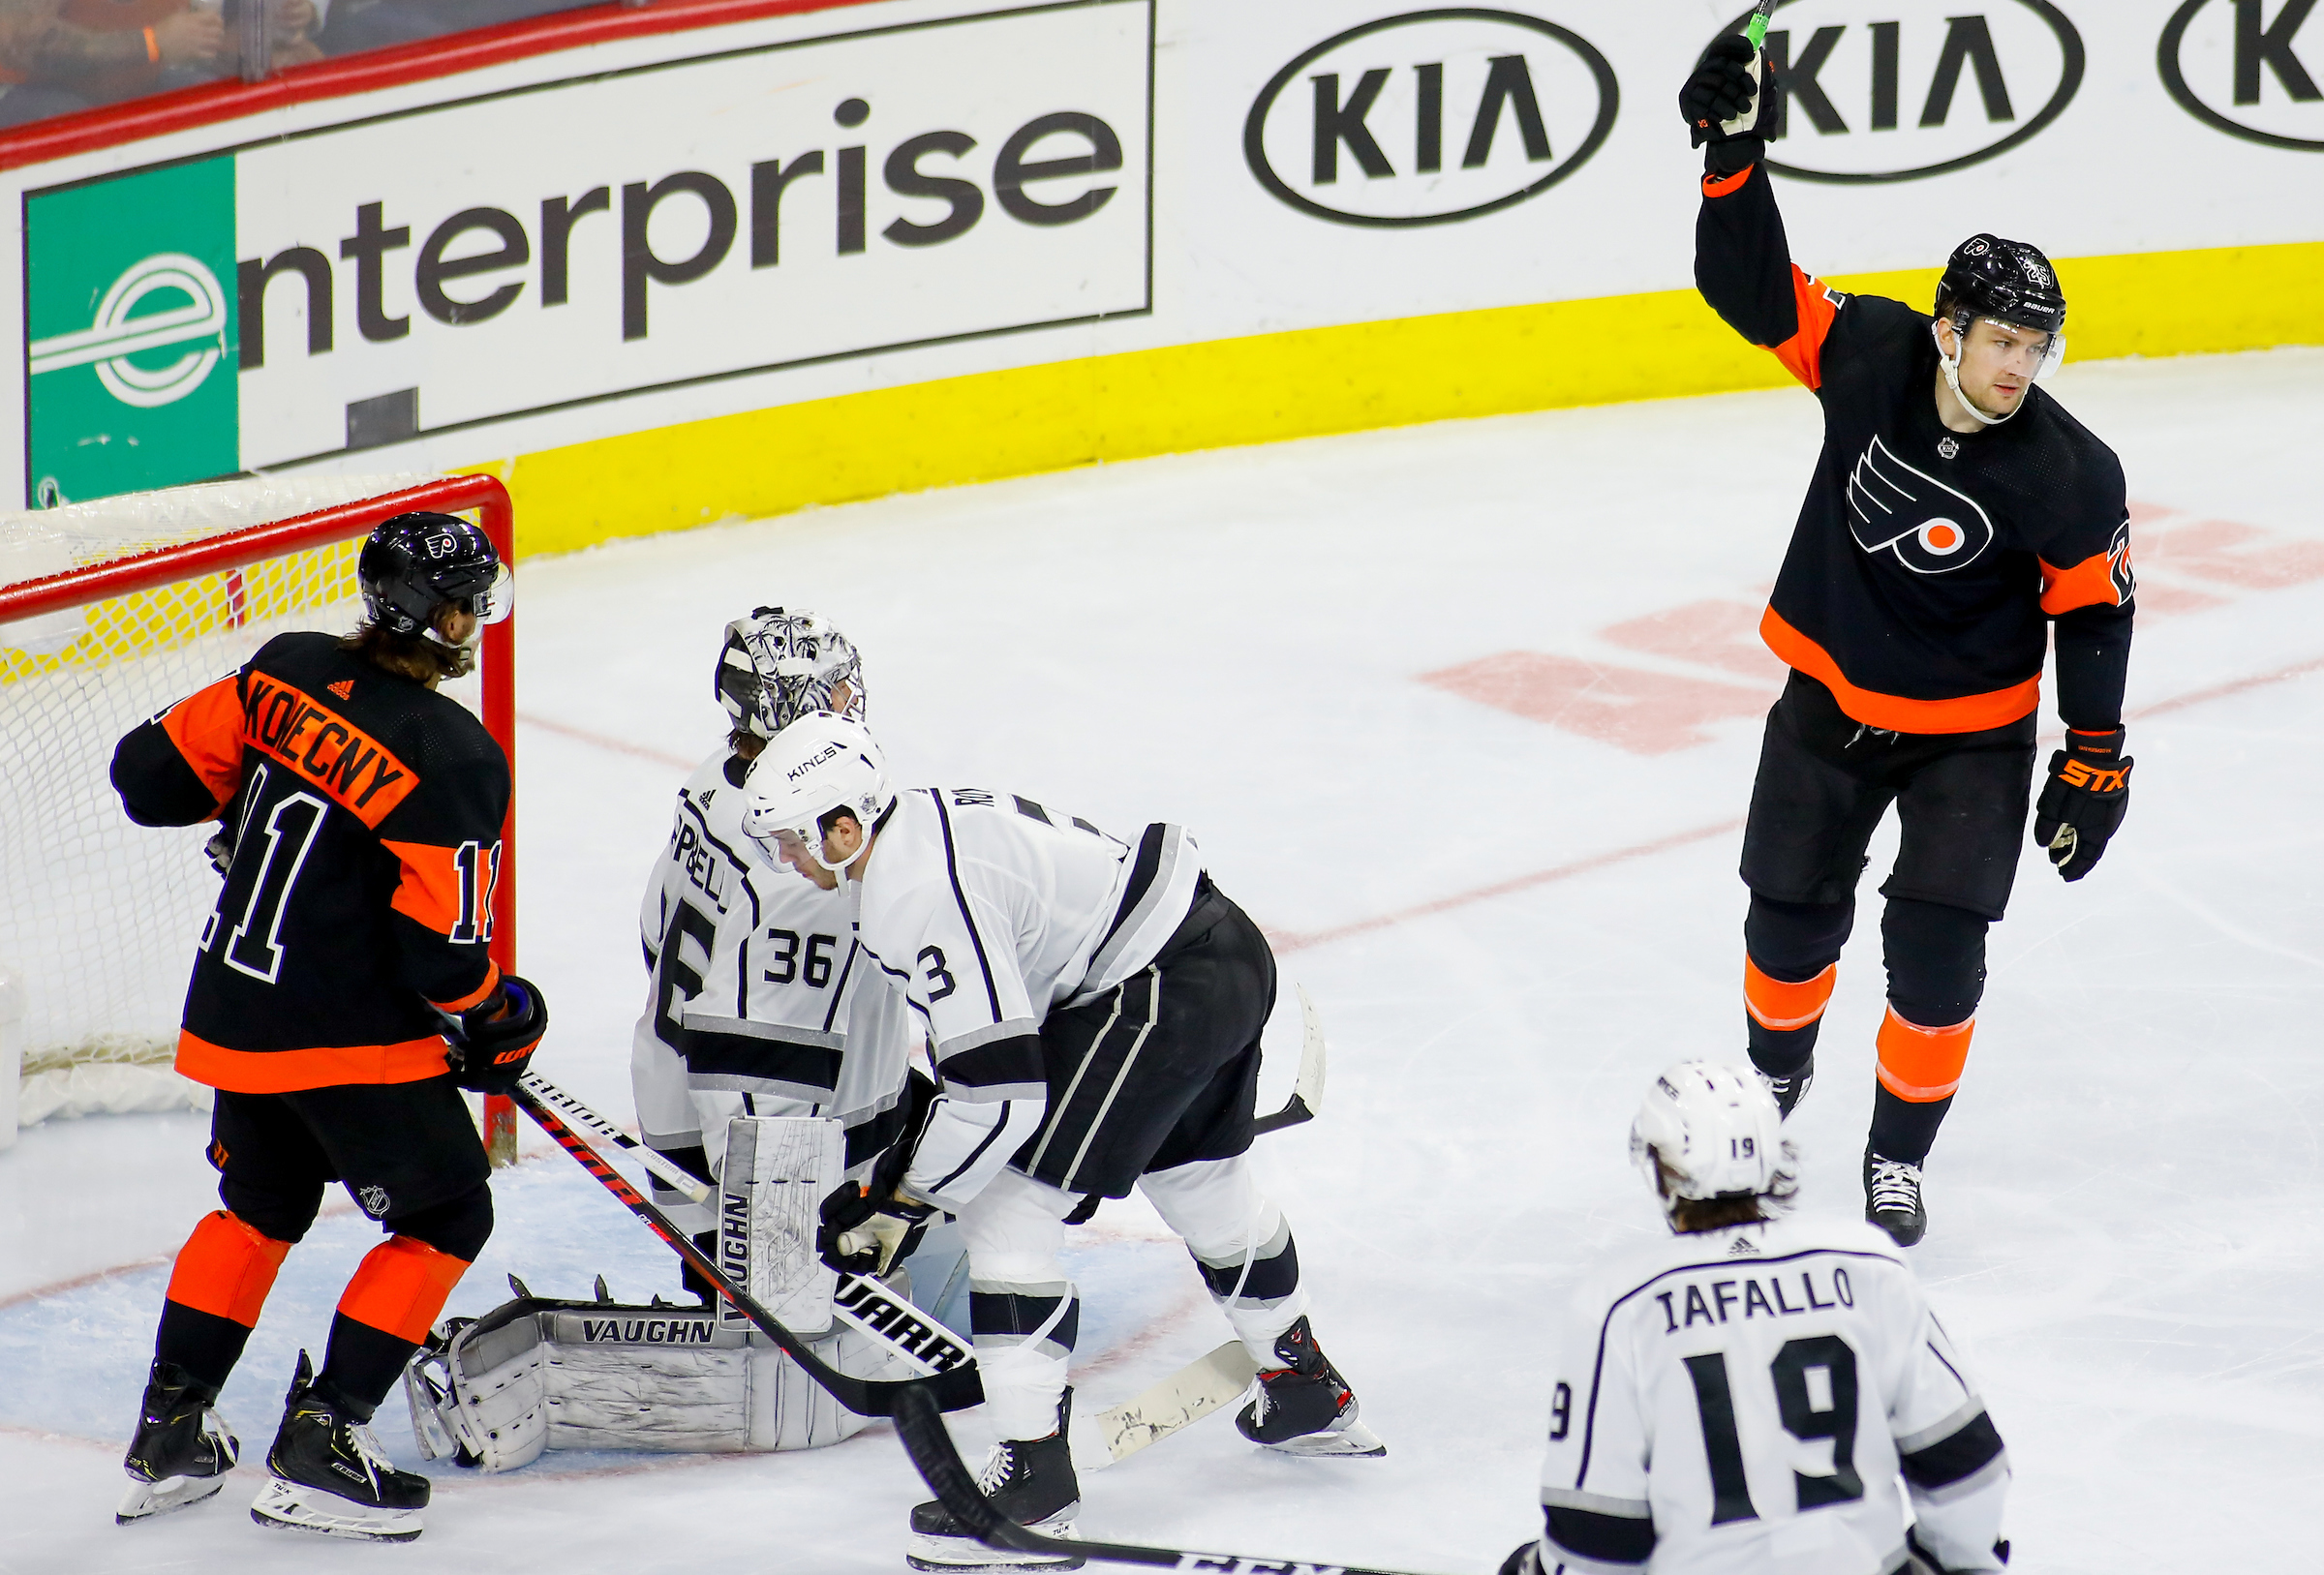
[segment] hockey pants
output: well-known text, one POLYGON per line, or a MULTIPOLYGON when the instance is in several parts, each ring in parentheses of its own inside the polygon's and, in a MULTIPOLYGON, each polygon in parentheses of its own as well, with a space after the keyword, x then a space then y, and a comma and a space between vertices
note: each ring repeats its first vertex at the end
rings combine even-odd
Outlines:
MULTIPOLYGON (((992 1423, 1001 1439, 1029 1439, 1053 1434, 1078 1330, 1079 1299, 1060 1259, 1065 1219, 1080 1200, 1076 1195, 1006 1168, 963 1209, 960 1223, 969 1258, 972 1334, 992 1423)), ((1261 1194, 1251 1178, 1247 1156, 1190 1163, 1142 1176, 1138 1185, 1174 1231, 1181 1237, 1238 1338, 1262 1368, 1275 1367, 1274 1341, 1306 1312, 1307 1294, 1300 1280, 1295 1246, 1280 1209, 1261 1194)))

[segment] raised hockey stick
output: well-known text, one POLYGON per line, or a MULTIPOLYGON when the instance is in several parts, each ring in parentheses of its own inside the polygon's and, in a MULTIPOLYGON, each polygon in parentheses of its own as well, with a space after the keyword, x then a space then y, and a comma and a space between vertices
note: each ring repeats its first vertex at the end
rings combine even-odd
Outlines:
MULTIPOLYGON (((838 1270, 833 1311, 839 1318, 924 1374, 947 1371, 974 1361, 974 1351, 944 1326, 905 1303, 875 1279, 838 1270)), ((717 1206, 719 1192, 535 1072, 520 1080, 524 1089, 581 1131, 635 1154, 652 1174, 697 1204, 717 1206)))
POLYGON ((943 1506, 988 1547, 1218 1575, 1413 1575, 1409 1572, 1371 1567, 1051 1537, 1030 1530, 1007 1519, 983 1496, 960 1456, 933 1400, 915 1388, 899 1397, 892 1413, 896 1429, 916 1468, 943 1506))
POLYGON ((1326 1066, 1326 1045, 1318 1013, 1303 986, 1297 986, 1303 1026, 1302 1053, 1292 1095, 1281 1109, 1253 1121, 1253 1135, 1263 1135, 1309 1121, 1319 1113, 1323 1099, 1326 1066))
MULTIPOLYGON (((526 1085, 530 1076, 510 1093, 515 1102, 566 1151, 759 1329, 765 1333, 815 1381, 850 1411, 867 1416, 890 1416, 910 1396, 921 1396, 933 1412, 978 1405, 983 1399, 981 1378, 972 1362, 911 1380, 875 1380, 859 1378, 830 1367, 744 1290, 732 1285, 710 1257, 631 1185, 626 1177, 573 1126, 526 1085)), ((933 1320, 917 1320, 933 1328, 933 1320)))

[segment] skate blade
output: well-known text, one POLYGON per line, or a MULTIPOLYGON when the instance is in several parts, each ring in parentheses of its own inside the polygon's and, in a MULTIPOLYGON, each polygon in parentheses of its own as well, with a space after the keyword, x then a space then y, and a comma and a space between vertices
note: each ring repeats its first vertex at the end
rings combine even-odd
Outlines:
POLYGON ((1342 1428, 1300 1436, 1263 1446, 1282 1453, 1304 1457, 1384 1457, 1387 1452, 1385 1443, 1361 1420, 1351 1420, 1342 1428))
MULTIPOLYGON (((1072 1570, 1082 1568, 1086 1561, 1082 1556, 1027 1552, 992 1548, 969 1536, 947 1536, 914 1533, 907 1545, 905 1559, 910 1568, 937 1575, 972 1575, 979 1571, 1072 1570)), ((1045 1522, 1030 1529, 1048 1536, 1071 1540, 1075 1534, 1071 1523, 1045 1522)))
POLYGON ((273 1476, 252 1502, 251 1517, 260 1526, 303 1530, 349 1539, 402 1542, 417 1538, 423 1530, 423 1509, 368 1508, 328 1493, 273 1476))
POLYGON ((224 1485, 224 1475, 207 1477, 180 1475, 150 1482, 133 1479, 116 1511, 116 1525, 127 1525, 187 1507, 216 1495, 224 1485))

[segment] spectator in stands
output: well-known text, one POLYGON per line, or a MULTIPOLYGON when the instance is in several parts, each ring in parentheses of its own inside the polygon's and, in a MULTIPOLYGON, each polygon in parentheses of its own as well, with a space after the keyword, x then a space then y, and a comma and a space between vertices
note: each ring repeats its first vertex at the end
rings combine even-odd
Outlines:
MULTIPOLYGON (((212 0, 0 0, 0 128, 136 97, 194 85, 234 72, 233 15, 212 0)), ((268 6, 270 62, 274 70, 321 58, 322 50, 312 41, 320 19, 313 0, 262 0, 268 6)))
POLYGON ((327 0, 327 14, 320 40, 326 54, 342 55, 510 22, 604 2, 600 0, 327 0))

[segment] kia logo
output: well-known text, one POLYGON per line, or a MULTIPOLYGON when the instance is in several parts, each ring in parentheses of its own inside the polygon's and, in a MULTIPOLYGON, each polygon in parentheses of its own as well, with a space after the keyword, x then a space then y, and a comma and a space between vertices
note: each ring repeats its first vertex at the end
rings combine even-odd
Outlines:
MULTIPOLYGON (((2187 0, 2169 19, 2158 45, 2157 67, 2164 84, 2177 103, 2195 118, 2231 135, 2270 146, 2304 151, 2324 151, 2324 93, 2309 64, 2294 49, 2295 41, 2315 14, 2314 0, 2284 0, 2272 21, 2266 18, 2257 0, 2236 0, 2211 8, 2208 0, 2187 0)), ((2309 31, 2310 56, 2324 72, 2324 25, 2309 31)))
MULTIPOLYGON (((1876 9, 1840 0, 1780 0, 1765 39, 1766 61, 1778 85, 1767 168, 1802 180, 1840 184, 1868 184, 1935 177, 1995 157, 2035 136, 2062 113, 2081 84, 2085 62, 2082 41, 2069 19, 2045 0, 1885 0, 1876 9)), ((1724 31, 1742 32, 1748 12, 1724 31)))
POLYGON ((1416 227, 1473 219, 1523 202, 1572 174, 1602 147, 1617 115, 1618 90, 1611 67, 1594 45, 1566 28, 1532 16, 1493 10, 1454 7, 1385 17, 1337 34, 1298 56, 1269 80, 1249 110, 1243 136, 1246 162, 1260 184, 1291 208, 1333 223, 1381 227, 1416 227))

